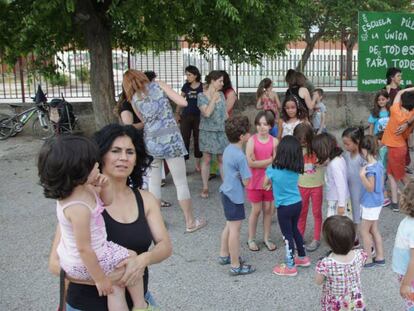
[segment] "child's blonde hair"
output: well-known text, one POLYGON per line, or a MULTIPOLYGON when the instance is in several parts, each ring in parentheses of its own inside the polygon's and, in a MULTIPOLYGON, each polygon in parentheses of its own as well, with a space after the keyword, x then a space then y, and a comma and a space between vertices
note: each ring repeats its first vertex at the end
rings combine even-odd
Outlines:
POLYGON ((414 180, 410 180, 404 188, 401 195, 400 200, 400 211, 405 214, 411 217, 414 217, 414 180))

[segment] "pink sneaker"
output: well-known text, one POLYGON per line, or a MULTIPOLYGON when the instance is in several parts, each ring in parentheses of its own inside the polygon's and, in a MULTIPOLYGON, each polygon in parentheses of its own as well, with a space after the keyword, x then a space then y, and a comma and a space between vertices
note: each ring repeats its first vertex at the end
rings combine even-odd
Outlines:
POLYGON ((296 276, 297 274, 297 270, 296 266, 290 268, 285 264, 281 264, 274 267, 273 272, 274 274, 282 276, 296 276))
POLYGON ((389 198, 385 198, 383 203, 383 207, 387 207, 388 206, 392 203, 390 199, 389 198))
POLYGON ((306 256, 302 258, 298 257, 295 257, 295 265, 299 267, 309 267, 311 265, 311 261, 309 257, 307 256, 306 256))

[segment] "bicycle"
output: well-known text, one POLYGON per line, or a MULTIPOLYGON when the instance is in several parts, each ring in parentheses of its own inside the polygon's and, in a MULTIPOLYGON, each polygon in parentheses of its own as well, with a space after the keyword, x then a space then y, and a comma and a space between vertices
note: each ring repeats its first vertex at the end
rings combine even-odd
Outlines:
POLYGON ((42 139, 47 139, 53 136, 68 133, 73 133, 78 121, 72 110, 72 106, 64 100, 63 95, 61 99, 52 99, 51 103, 48 105, 46 96, 39 85, 35 97, 33 98, 35 106, 13 116, 1 119, 0 120, 0 140, 4 140, 22 131, 24 127, 33 116, 37 114, 37 118, 33 120, 32 127, 32 131, 35 137, 42 139))
MULTIPOLYGON (((52 137, 54 134, 53 125, 49 119, 48 112, 48 107, 44 93, 41 90, 39 85, 38 91, 35 98, 35 107, 30 108, 22 112, 9 117, 4 118, 0 120, 0 140, 4 140, 21 132, 30 119, 32 119, 35 114, 38 117, 33 121, 32 125, 32 129, 34 136, 38 138, 45 139, 52 137), (39 94, 39 89, 40 91, 43 94, 39 94)), ((16 106, 10 105, 15 108, 16 106)))

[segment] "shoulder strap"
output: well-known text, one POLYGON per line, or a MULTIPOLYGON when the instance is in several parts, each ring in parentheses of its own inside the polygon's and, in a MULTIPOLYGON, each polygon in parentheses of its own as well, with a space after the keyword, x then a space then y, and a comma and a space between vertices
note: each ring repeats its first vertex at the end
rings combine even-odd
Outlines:
POLYGON ((145 217, 145 213, 143 200, 140 191, 136 188, 132 188, 132 189, 135 194, 136 199, 138 207, 139 215, 138 219, 139 218, 142 216, 145 217))

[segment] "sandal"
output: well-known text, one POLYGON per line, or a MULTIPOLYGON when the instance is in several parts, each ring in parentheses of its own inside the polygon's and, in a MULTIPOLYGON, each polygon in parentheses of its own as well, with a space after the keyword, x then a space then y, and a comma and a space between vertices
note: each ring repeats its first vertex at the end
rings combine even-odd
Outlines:
MULTIPOLYGON (((218 263, 221 265, 227 265, 231 263, 231 261, 230 256, 219 256, 218 259, 218 263)), ((244 262, 244 261, 240 256, 239 259, 240 264, 243 264, 244 262)))
POLYGON ((201 198, 206 199, 210 196, 209 195, 208 189, 203 189, 201 193, 200 194, 201 198))
POLYGON ((276 244, 271 240, 264 240, 263 242, 266 248, 270 251, 275 251, 277 248, 276 244))
POLYGON ((185 234, 186 233, 192 233, 206 226, 207 225, 207 221, 205 220, 196 219, 194 223, 194 226, 190 228, 186 228, 185 234))
POLYGON ((259 247, 254 239, 250 240, 248 240, 247 244, 250 251, 254 251, 255 252, 260 250, 260 247, 259 247))
POLYGON ((161 200, 160 207, 163 208, 167 207, 171 207, 172 205, 171 203, 167 201, 161 200))
POLYGON ((251 265, 239 264, 241 265, 237 268, 234 268, 232 267, 229 272, 230 275, 234 276, 241 275, 245 275, 253 273, 256 269, 251 265))

